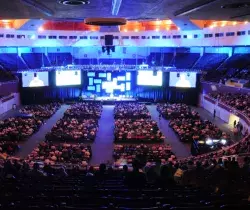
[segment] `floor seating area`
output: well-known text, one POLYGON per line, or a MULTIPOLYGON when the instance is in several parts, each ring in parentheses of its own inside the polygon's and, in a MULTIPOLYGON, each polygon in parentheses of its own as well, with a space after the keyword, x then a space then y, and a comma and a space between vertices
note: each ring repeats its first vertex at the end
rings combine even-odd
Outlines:
POLYGON ((53 166, 60 163, 65 164, 71 164, 80 165, 83 167, 87 166, 89 161, 90 160, 92 155, 91 146, 89 146, 82 144, 54 144, 51 142, 41 142, 38 146, 38 147, 34 149, 27 159, 28 162, 31 163, 35 161, 37 162, 41 161, 44 164, 53 166))
POLYGON ((191 110, 187 105, 179 104, 158 104, 157 106, 158 111, 161 113, 163 117, 168 117, 166 118, 170 119, 169 125, 174 131, 178 136, 181 141, 186 142, 190 142, 194 141, 205 140, 209 138, 214 139, 225 139, 230 140, 230 135, 226 134, 226 133, 221 131, 218 127, 209 121, 207 120, 202 120, 197 112, 191 110))
POLYGON ((174 155, 171 150, 171 146, 169 145, 162 144, 150 145, 143 144, 135 145, 120 145, 118 144, 114 146, 113 156, 115 160, 115 165, 119 166, 121 165, 128 164, 132 164, 135 159, 138 159, 142 161, 145 165, 159 161, 163 164, 167 162, 169 160, 173 161, 176 159, 174 155))
POLYGON ((94 141, 99 127, 98 123, 98 119, 100 118, 102 110, 102 106, 100 103, 88 102, 82 102, 76 103, 71 105, 64 113, 64 117, 57 122, 53 127, 51 131, 46 135, 46 141, 67 142, 72 143, 90 142, 94 141))
POLYGON ((27 69, 27 66, 25 64, 18 55, 19 54, 13 53, 1 53, 0 56, 0 63, 2 67, 3 65, 4 69, 11 71, 16 71, 18 69, 27 69))
POLYGON ((52 66, 64 66, 68 65, 73 64, 73 58, 71 53, 63 53, 57 52, 59 53, 48 53, 48 58, 52 66))
POLYGON ((19 111, 20 113, 34 116, 39 118, 46 119, 50 118, 59 108, 60 108, 61 104, 56 102, 54 103, 47 104, 41 105, 26 105, 22 107, 19 111))

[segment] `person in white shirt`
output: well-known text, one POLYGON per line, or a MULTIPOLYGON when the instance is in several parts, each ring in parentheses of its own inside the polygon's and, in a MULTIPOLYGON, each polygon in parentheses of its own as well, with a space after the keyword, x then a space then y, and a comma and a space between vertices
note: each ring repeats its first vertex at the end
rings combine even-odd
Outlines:
POLYGON ((177 87, 185 87, 190 88, 191 86, 190 82, 187 80, 185 74, 180 74, 180 79, 177 81, 176 86, 177 87))
POLYGON ((33 78, 29 84, 29 87, 40 87, 44 86, 44 82, 43 81, 39 79, 38 75, 35 73, 34 72, 34 77, 33 78))

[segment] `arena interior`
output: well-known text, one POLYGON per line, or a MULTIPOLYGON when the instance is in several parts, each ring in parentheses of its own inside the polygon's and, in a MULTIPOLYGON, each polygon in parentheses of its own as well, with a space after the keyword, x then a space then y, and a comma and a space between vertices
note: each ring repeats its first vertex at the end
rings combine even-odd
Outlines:
POLYGON ((1 0, 0 5, 0 182, 0 209, 82 210, 101 209, 130 210, 149 210, 165 209, 170 210, 250 209, 250 25, 249 0, 60 0, 1 0))

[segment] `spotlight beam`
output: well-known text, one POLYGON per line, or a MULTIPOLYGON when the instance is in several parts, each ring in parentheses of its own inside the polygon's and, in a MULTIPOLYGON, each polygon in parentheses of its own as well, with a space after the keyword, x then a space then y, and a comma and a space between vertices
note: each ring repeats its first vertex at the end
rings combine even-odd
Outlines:
POLYGON ((54 12, 50 9, 36 0, 21 0, 22 3, 27 5, 28 6, 33 7, 33 8, 47 16, 53 16, 54 14, 54 12))
POLYGON ((122 2, 122 0, 112 0, 112 15, 117 16, 119 12, 122 2))
POLYGON ((201 9, 207 6, 208 6, 213 3, 219 0, 207 0, 205 1, 200 1, 196 3, 183 8, 184 9, 177 10, 174 14, 174 16, 178 17, 179 16, 183 16, 191 13, 201 9))

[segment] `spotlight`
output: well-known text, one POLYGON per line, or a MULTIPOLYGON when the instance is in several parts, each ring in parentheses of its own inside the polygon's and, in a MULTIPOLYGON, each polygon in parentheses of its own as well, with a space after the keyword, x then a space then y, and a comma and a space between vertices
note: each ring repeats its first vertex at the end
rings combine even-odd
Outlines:
POLYGON ((39 33, 40 32, 44 31, 44 28, 42 26, 38 28, 39 33))

